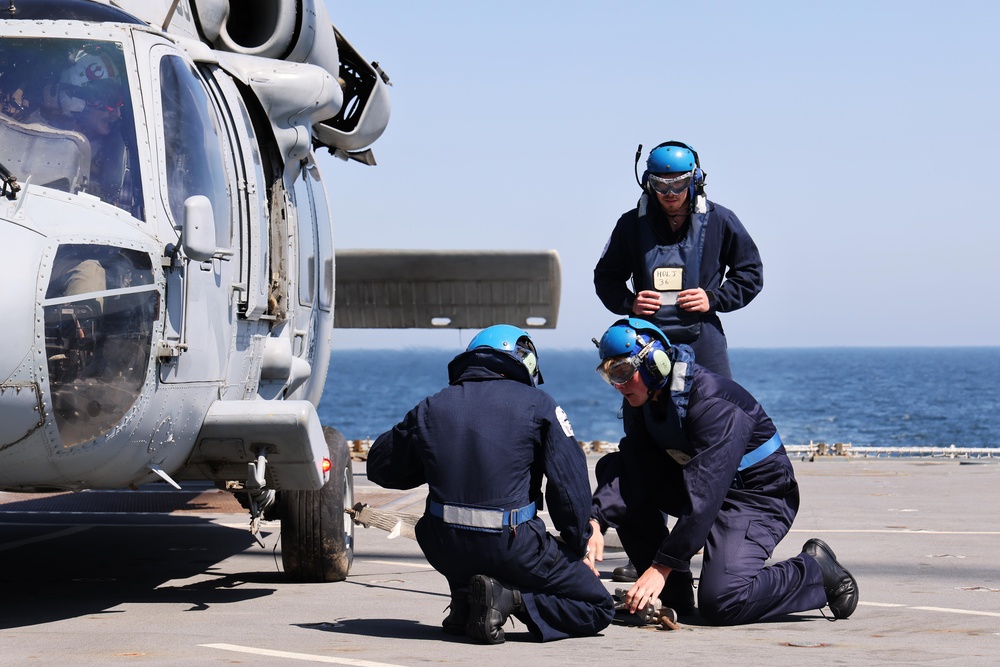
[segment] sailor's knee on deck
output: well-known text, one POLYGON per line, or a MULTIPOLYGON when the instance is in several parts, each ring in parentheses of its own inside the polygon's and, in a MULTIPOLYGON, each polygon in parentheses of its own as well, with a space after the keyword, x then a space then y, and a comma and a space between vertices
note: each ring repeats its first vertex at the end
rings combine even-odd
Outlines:
POLYGON ((703 578, 698 589, 698 611, 702 618, 714 625, 732 625, 744 622, 742 614, 745 603, 741 596, 734 595, 732 591, 726 591, 719 587, 713 587, 710 581, 707 586, 703 578))

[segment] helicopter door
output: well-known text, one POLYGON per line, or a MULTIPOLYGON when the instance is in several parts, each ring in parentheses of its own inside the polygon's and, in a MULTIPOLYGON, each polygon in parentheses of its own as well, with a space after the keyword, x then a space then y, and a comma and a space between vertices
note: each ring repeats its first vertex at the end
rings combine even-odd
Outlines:
POLYGON ((269 313, 268 293, 269 239, 269 205, 262 151, 249 111, 238 86, 225 71, 213 65, 202 65, 200 70, 219 105, 234 159, 238 186, 234 199, 238 212, 238 224, 233 227, 237 240, 235 246, 238 263, 238 282, 232 287, 238 315, 235 324, 237 342, 230 352, 227 376, 220 397, 225 400, 243 400, 254 397, 258 390, 259 366, 264 340, 270 334, 273 317, 269 313))
POLYGON ((304 162, 298 174, 293 192, 298 213, 298 287, 293 354, 311 365, 311 376, 293 396, 318 402, 326 378, 326 367, 314 360, 328 358, 332 340, 334 289, 334 262, 331 218, 319 168, 311 158, 304 162))
POLYGON ((192 196, 202 195, 211 203, 217 251, 214 257, 201 261, 179 257, 167 270, 165 348, 177 351, 160 365, 160 377, 162 382, 218 382, 224 379, 233 338, 236 307, 231 297, 234 285, 238 283, 239 258, 233 258, 233 220, 239 214, 230 193, 236 192, 234 153, 215 99, 190 61, 168 46, 156 45, 150 49, 154 103, 147 107, 154 109, 158 167, 161 199, 170 222, 183 236, 185 204, 192 196))
POLYGON ((258 136, 245 101, 235 81, 224 71, 214 66, 203 66, 202 72, 222 111, 235 162, 238 190, 235 198, 239 213, 239 223, 234 230, 238 240, 236 244, 240 269, 235 295, 242 319, 258 321, 268 310, 268 249, 269 209, 267 183, 260 141, 265 138, 258 136))

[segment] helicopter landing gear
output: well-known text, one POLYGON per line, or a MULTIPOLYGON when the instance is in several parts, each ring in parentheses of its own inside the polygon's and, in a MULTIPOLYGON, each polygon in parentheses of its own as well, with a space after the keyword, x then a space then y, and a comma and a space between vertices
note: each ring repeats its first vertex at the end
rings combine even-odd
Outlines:
POLYGON ((346 578, 353 560, 354 524, 344 511, 353 507, 353 475, 348 444, 342 434, 336 429, 324 425, 323 429, 332 465, 328 482, 318 491, 282 491, 278 494, 281 525, 281 543, 282 561, 286 574, 293 580, 303 582, 325 582, 340 581, 346 578))

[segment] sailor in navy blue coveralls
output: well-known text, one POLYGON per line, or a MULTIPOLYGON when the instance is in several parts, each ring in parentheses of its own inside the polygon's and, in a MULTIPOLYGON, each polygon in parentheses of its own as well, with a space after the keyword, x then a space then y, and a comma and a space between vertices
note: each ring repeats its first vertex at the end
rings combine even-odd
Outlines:
POLYGON ((594 283, 597 295, 608 310, 619 315, 641 317, 660 327, 672 343, 683 343, 692 346, 701 365, 725 377, 732 377, 726 337, 718 313, 735 311, 747 305, 763 289, 763 265, 758 249, 745 227, 732 211, 706 198, 704 194, 704 176, 693 149, 681 143, 669 142, 651 151, 642 183, 645 191, 636 206, 619 218, 594 269, 594 283), (659 182, 679 181, 688 176, 688 189, 683 192, 662 194, 655 189, 659 182), (657 179, 656 172, 663 176, 679 176, 674 179, 657 179))
POLYGON ((370 480, 384 487, 405 489, 428 483, 428 509, 416 526, 416 538, 429 563, 447 578, 454 606, 462 602, 473 575, 487 575, 520 592, 521 610, 512 614, 524 622, 533 636, 544 641, 597 634, 611 622, 614 603, 608 591, 584 560, 592 528, 590 517, 591 491, 584 454, 563 411, 547 393, 533 386, 528 370, 513 355, 482 347, 458 355, 448 366, 450 386, 417 404, 396 427, 380 436, 370 448, 366 471, 370 480), (542 506, 542 477, 546 477, 545 504, 562 541, 547 533, 545 522, 536 515, 542 506))
MULTIPOLYGON (((797 557, 766 565, 779 541, 787 534, 799 506, 799 491, 791 465, 773 423, 756 400, 739 385, 698 365, 688 345, 671 347, 672 374, 664 388, 650 397, 640 372, 615 387, 627 398, 623 413, 625 433, 618 452, 603 457, 598 465, 592 514, 603 529, 616 526, 624 548, 641 575, 626 599, 632 610, 672 588, 650 566, 662 566, 670 579, 685 578, 698 551, 704 549, 698 593, 698 611, 707 621, 720 625, 751 623, 826 606, 830 602, 837 618, 849 616, 857 602, 857 583, 835 560, 825 543, 811 539, 797 557), (676 524, 668 531, 664 515, 677 517, 676 524)), ((590 548, 603 550, 603 540, 598 533, 590 548)))

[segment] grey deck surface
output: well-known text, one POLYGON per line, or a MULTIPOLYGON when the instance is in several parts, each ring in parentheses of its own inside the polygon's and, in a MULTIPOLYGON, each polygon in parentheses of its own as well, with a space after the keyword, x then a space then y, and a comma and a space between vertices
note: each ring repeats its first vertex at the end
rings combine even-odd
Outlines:
MULTIPOLYGON (((532 642, 522 624, 506 625, 508 642, 490 648, 445 635, 440 628, 448 600, 445 580, 428 566, 415 542, 374 529, 357 529, 355 561, 348 581, 331 584, 290 584, 281 578, 277 522, 265 526, 265 550, 255 544, 245 529, 248 518, 210 488, 149 503, 120 508, 122 492, 76 494, 77 506, 60 496, 48 499, 0 493, 0 584, 4 602, 0 616, 0 662, 13 665, 283 665, 310 664, 373 665, 513 665, 668 664, 675 661, 717 665, 881 664, 990 665, 1000 662, 1000 521, 1000 464, 933 460, 873 460, 833 458, 794 462, 804 500, 792 532, 777 548, 777 559, 794 555, 809 536, 825 539, 858 580, 862 601, 852 619, 832 622, 818 612, 797 614, 779 622, 724 628, 707 627, 692 616, 676 631, 610 626, 600 636, 542 644, 532 642)), ((361 461, 355 464, 355 498, 376 506, 420 513, 426 491, 390 492, 368 484, 361 461)), ((601 567, 609 590, 611 569, 626 562, 622 552, 612 549, 601 567)), ((165 489, 137 493, 169 494, 165 489)), ((591 470, 598 456, 589 455, 591 470)))

